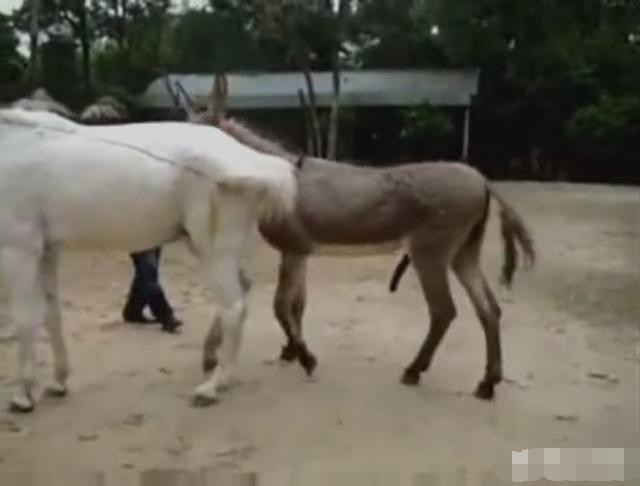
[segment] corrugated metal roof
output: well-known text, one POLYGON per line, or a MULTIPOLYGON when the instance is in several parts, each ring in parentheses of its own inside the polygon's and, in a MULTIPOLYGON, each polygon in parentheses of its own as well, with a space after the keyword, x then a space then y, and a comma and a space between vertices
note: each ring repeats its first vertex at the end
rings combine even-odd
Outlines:
MULTIPOLYGON (((341 103, 345 106, 411 106, 427 100, 437 106, 469 106, 471 97, 477 93, 478 77, 478 70, 418 70, 390 71, 343 71, 342 76, 342 86, 341 103)), ((304 76, 299 72, 281 73, 228 74, 229 93, 228 108, 240 109, 296 108, 300 106, 297 90, 305 89, 304 76)), ((204 100, 210 92, 213 80, 213 75, 170 75, 172 83, 179 81, 195 101, 204 100)), ((150 108, 172 108, 172 100, 167 91, 163 79, 158 79, 151 83, 139 100, 142 106, 150 108)), ((331 72, 315 72, 313 78, 319 106, 329 106, 332 98, 331 72)))

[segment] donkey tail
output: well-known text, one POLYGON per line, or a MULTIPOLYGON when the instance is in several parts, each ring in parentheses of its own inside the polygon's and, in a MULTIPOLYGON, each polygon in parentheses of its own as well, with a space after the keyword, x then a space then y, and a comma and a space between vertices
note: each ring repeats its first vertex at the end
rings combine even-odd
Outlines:
POLYGON ((504 244, 504 263, 502 268, 501 283, 507 287, 511 287, 517 266, 518 246, 522 252, 526 268, 532 268, 536 259, 536 254, 531 233, 518 213, 488 184, 488 191, 498 204, 500 208, 501 232, 504 244))
MULTIPOLYGON (((501 232, 504 243, 504 253, 505 257, 501 275, 501 284, 509 288, 512 284, 517 265, 518 245, 524 256, 525 267, 532 268, 537 258, 531 233, 521 217, 491 186, 487 185, 488 196, 492 197, 497 203, 500 209, 501 232)), ((404 254, 396 266, 389 284, 389 291, 393 294, 397 289, 401 280, 411 261, 409 254, 404 254)), ((483 230, 488 214, 488 200, 483 220, 478 227, 483 230)))

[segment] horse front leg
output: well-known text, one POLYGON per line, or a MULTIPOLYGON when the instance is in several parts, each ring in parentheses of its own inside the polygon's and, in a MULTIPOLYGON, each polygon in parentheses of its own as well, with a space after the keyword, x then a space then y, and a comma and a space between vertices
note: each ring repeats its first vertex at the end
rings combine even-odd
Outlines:
POLYGON ((306 300, 306 281, 307 255, 283 254, 280 266, 278 285, 274 300, 274 313, 287 338, 287 342, 281 351, 280 360, 291 362, 297 359, 308 374, 312 374, 317 365, 317 359, 309 350, 302 336, 302 321, 306 300))
POLYGON ((46 301, 43 284, 41 280, 41 252, 31 248, 24 249, 4 248, 0 254, 0 261, 7 286, 9 291, 10 311, 16 330, 18 341, 18 358, 19 380, 18 389, 10 402, 9 411, 23 413, 30 412, 36 407, 33 393, 36 381, 36 340, 38 328, 44 320, 46 309, 46 301))

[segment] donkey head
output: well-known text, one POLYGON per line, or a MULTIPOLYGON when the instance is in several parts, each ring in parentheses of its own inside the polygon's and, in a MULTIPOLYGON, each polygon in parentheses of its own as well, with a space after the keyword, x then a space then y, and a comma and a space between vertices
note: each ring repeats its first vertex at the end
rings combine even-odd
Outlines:
POLYGON ((225 111, 228 94, 228 82, 225 74, 218 73, 214 78, 213 84, 205 106, 198 106, 191 100, 183 86, 177 81, 176 86, 183 96, 186 102, 184 107, 187 114, 187 121, 194 123, 212 125, 218 127, 223 124, 226 117, 225 111))

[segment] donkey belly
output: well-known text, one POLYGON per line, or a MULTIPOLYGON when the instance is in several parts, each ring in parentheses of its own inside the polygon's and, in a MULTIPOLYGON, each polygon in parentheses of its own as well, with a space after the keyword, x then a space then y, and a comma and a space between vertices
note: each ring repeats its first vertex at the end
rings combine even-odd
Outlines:
POLYGON ((314 253, 319 255, 334 256, 361 256, 382 255, 395 253, 399 249, 403 247, 403 242, 399 240, 384 243, 374 244, 342 245, 333 244, 319 244, 314 247, 314 253))

